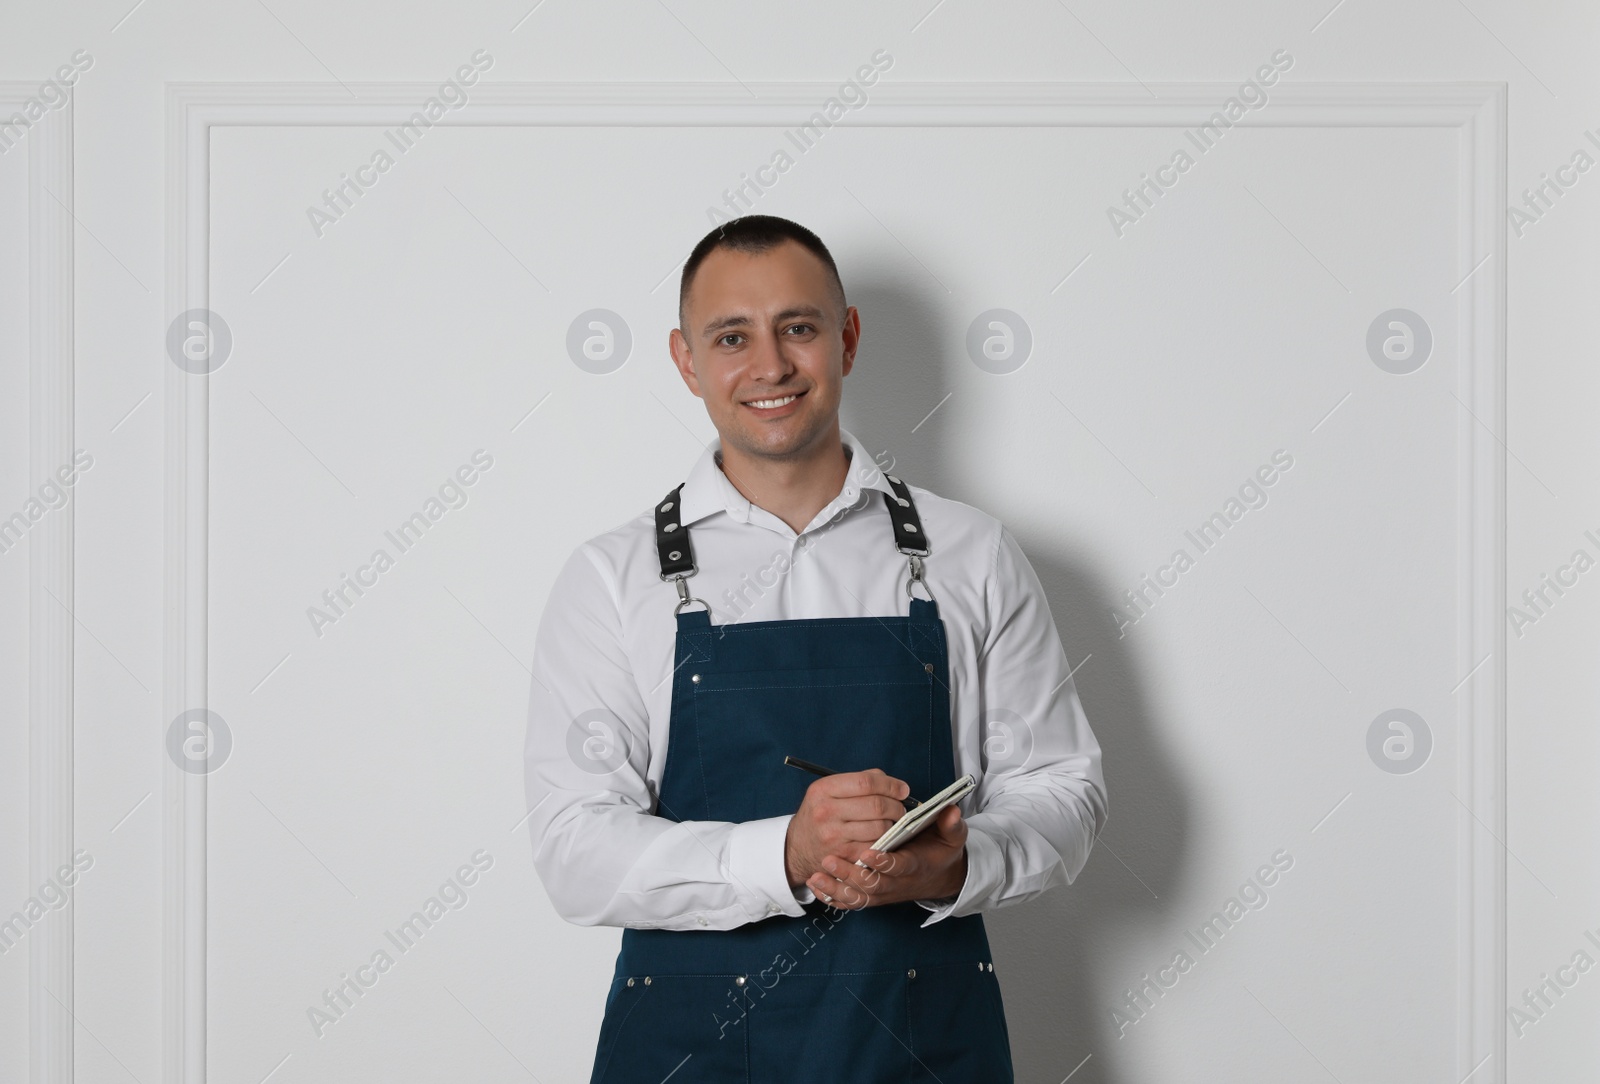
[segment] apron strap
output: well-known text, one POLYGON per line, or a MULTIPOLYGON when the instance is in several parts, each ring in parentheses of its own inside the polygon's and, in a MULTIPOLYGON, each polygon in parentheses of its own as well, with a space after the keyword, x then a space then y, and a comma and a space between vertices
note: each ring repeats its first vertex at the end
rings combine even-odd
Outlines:
MULTIPOLYGON (((697 571, 687 525, 681 521, 681 491, 685 483, 681 483, 660 501, 655 508, 656 543, 661 580, 675 580, 680 598, 679 609, 691 599, 684 580, 697 571)), ((906 593, 911 594, 914 583, 921 583, 932 599, 932 594, 923 576, 923 558, 931 553, 931 546, 926 537, 909 488, 900 478, 884 474, 894 492, 882 494, 889 513, 897 549, 910 557, 911 574, 906 593)))
POLYGON ((924 535, 919 516, 912 500, 909 487, 897 477, 885 474, 886 479, 894 490, 894 494, 884 493, 883 497, 890 514, 897 548, 903 553, 927 556, 932 551, 924 535))
POLYGON ((909 555, 910 575, 906 585, 907 595, 914 597, 913 586, 920 583, 928 594, 928 602, 935 598, 924 577, 923 558, 931 553, 931 546, 925 535, 908 486, 896 476, 884 474, 894 492, 883 494, 895 535, 896 546, 901 552, 909 555))
POLYGON ((680 484, 655 507, 656 540, 662 580, 674 580, 680 600, 675 608, 674 615, 680 615, 683 607, 693 601, 700 602, 708 615, 711 608, 705 600, 690 596, 685 577, 697 571, 686 525, 681 520, 681 490, 684 483, 680 484))
POLYGON ((681 491, 685 483, 681 483, 655 507, 656 540, 662 580, 666 580, 676 576, 690 575, 697 571, 686 525, 681 522, 681 491))

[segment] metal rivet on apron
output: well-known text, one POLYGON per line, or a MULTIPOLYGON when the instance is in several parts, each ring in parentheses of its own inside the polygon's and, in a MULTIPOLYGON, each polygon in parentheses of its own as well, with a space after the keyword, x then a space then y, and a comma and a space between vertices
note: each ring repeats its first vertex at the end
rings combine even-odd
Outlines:
POLYGON ((898 484, 901 480, 894 476, 887 476, 890 482, 898 484))
POLYGON ((910 502, 897 496, 894 499, 903 507, 910 507, 910 502))
POLYGON ((660 511, 664 512, 669 511, 673 508, 675 502, 669 501, 660 506, 660 511))
POLYGON ((673 550, 668 555, 670 560, 677 560, 682 556, 681 551, 673 550))
POLYGON ((981 972, 985 970, 984 962, 979 961, 977 965, 979 971, 981 972))
POLYGON ((742 986, 746 984, 746 977, 742 975, 736 977, 735 981, 737 985, 742 986))
POLYGON ((635 980, 632 976, 627 979, 626 985, 629 987, 633 987, 635 984, 635 980))
POLYGON ((916 533, 917 529, 916 525, 908 522, 908 523, 903 524, 903 529, 910 533, 916 533))
POLYGON ((645 976, 643 983, 647 986, 651 985, 652 981, 651 976, 645 976))
POLYGON ((916 975, 915 969, 908 969, 907 975, 908 979, 915 979, 916 975))
POLYGON ((669 534, 677 530, 679 523, 673 522, 666 525, 664 529, 664 532, 669 534))
POLYGON ((702 677, 697 673, 691 676, 691 681, 694 683, 699 683, 702 677))
MULTIPOLYGON (((991 961, 987 965, 987 972, 993 972, 993 965, 991 961)), ((648 982, 648 978, 646 981, 648 982)))
POLYGON ((935 668, 931 662, 924 663, 924 668, 927 673, 933 673, 935 668))

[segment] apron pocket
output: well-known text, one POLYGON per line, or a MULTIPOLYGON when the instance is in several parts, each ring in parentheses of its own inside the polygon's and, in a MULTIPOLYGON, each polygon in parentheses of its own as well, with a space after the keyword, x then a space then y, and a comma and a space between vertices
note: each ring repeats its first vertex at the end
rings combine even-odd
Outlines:
POLYGON ((627 975, 614 980, 615 996, 608 999, 590 1084, 630 1084, 661 1081, 680 1067, 684 1081, 744 1082, 748 1080, 745 1028, 737 1023, 742 1009, 728 997, 735 988, 732 976, 689 976, 657 975, 646 985, 643 976, 632 976, 634 985, 629 988, 627 975))
POLYGON ((693 715, 685 727, 684 750, 691 760, 676 764, 680 736, 674 733, 665 773, 683 794, 704 798, 702 809, 675 810, 677 818, 745 821, 793 813, 815 776, 796 768, 783 766, 783 756, 791 755, 846 772, 876 767, 905 780, 919 799, 950 781, 938 781, 950 762, 932 755, 936 728, 949 728, 948 719, 935 720, 933 681, 918 659, 904 651, 905 658, 888 665, 817 669, 704 672, 693 686, 693 715), (751 771, 773 781, 764 786, 750 786, 751 771))
POLYGON ((908 985, 910 1044, 915 1058, 914 1082, 923 1084, 1012 1084, 1013 1072, 1009 1041, 996 977, 973 962, 922 967, 908 985))
POLYGON ((821 975, 785 974, 750 1007, 745 1025, 749 1030, 751 1079, 762 1084, 815 1084, 819 1081, 836 1081, 845 1084, 909 1084, 914 1079, 906 1015, 906 974, 899 970, 858 973, 844 972, 821 975))

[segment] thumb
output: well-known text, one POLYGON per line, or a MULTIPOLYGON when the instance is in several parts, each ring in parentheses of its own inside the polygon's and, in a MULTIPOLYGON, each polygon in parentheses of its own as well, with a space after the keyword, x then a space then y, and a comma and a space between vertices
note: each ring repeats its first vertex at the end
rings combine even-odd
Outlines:
POLYGON ((939 835, 944 843, 949 846, 958 846, 964 844, 967 834, 967 827, 962 817, 959 807, 952 805, 941 812, 935 822, 933 828, 939 835))

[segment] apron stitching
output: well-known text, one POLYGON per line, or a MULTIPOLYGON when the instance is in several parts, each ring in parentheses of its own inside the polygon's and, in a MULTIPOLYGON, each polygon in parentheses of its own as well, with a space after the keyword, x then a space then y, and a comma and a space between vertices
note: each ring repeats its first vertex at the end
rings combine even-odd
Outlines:
MULTIPOLYGON (((672 745, 669 740, 664 758, 662 779, 655 795, 657 808, 667 808, 660 796, 660 792, 665 790, 674 761, 672 745)), ((669 719, 678 699, 676 672, 684 664, 680 662, 674 670, 673 686, 671 694, 672 703, 669 707, 669 719)), ((672 811, 668 808, 669 816, 672 811)))
POLYGON ((831 689, 836 688, 913 686, 925 683, 915 680, 907 681, 890 681, 826 684, 811 682, 788 684, 766 684, 762 685, 700 689, 696 691, 703 694, 780 689, 815 688, 831 689))
POLYGON ((702 746, 700 736, 698 712, 698 697, 691 695, 691 709, 693 713, 696 756, 697 763, 702 784, 702 789, 704 804, 702 808, 708 819, 710 810, 709 788, 706 779, 702 746))
POLYGON ((603 1082, 609 1070, 609 1065, 616 1050, 622 1032, 628 1020, 644 995, 642 988, 640 995, 629 1007, 627 1012, 617 1026, 617 1030, 613 1033, 611 1045, 607 1052, 606 1061, 601 1071, 599 1080, 603 1082))
MULTIPOLYGON (((857 618, 827 619, 823 618, 811 619, 787 619, 779 621, 778 624, 788 624, 796 620, 804 621, 814 627, 842 625, 858 625, 868 622, 883 622, 893 620, 910 620, 903 614, 896 614, 889 617, 879 617, 869 616, 857 618)), ((719 634, 736 632, 769 633, 781 633, 785 630, 770 627, 764 628, 752 623, 743 624, 736 622, 715 626, 719 634)))
MULTIPOLYGON (((904 992, 905 1010, 907 1025, 907 1048, 911 1055, 913 1062, 921 1064, 915 1050, 915 1029, 911 1006, 911 982, 907 981, 904 985, 904 992)), ((908 1064, 908 1077, 914 1075, 914 1068, 908 1064)))

